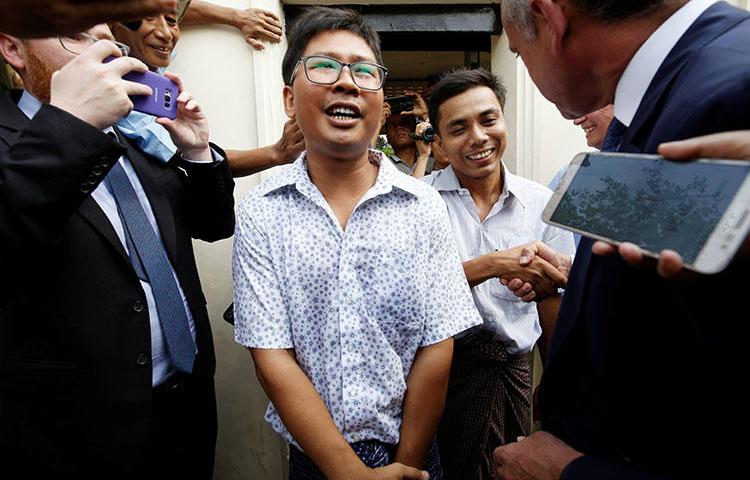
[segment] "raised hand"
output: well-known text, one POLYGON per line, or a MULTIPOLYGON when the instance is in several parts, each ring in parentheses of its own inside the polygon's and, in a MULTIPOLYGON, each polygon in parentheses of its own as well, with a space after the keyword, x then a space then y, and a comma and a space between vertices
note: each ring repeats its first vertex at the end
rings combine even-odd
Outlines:
POLYGON ((186 91, 179 76, 170 72, 165 72, 165 76, 177 84, 180 92, 177 98, 177 115, 175 119, 159 118, 156 121, 167 129, 172 139, 184 158, 196 161, 210 161, 212 157, 209 145, 209 128, 208 121, 202 109, 190 92, 186 91))
POLYGON ((111 126, 121 118, 129 114, 134 106, 128 95, 149 95, 153 92, 149 86, 121 79, 122 76, 130 72, 142 73, 148 70, 145 64, 133 57, 123 57, 114 43, 106 40, 100 40, 89 47, 53 75, 51 81, 50 104, 64 110, 99 129, 111 126), (103 64, 104 59, 111 56, 120 57, 103 64))

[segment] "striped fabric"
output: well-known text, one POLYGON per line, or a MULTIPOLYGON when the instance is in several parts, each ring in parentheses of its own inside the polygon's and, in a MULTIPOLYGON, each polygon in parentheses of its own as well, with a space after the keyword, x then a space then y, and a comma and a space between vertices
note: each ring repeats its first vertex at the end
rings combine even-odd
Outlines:
POLYGON ((530 430, 531 390, 531 355, 527 353, 515 355, 508 354, 503 344, 493 339, 492 334, 484 330, 456 340, 450 380, 444 415, 438 431, 438 443, 446 480, 482 480, 495 479, 492 454, 495 448, 508 442, 514 442, 519 435, 528 435, 530 430))

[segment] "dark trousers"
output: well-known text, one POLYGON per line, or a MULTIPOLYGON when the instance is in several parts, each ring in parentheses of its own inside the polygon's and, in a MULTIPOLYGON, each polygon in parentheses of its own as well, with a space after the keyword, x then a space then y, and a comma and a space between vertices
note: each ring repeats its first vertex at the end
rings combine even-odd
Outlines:
MULTIPOLYGON (((352 448, 365 465, 372 468, 382 467, 394 462, 396 450, 395 446, 376 441, 364 441, 351 444, 352 448)), ((308 456, 294 446, 290 446, 289 473, 289 480, 325 480, 325 476, 308 456)), ((443 480, 443 475, 437 446, 434 442, 429 450, 422 469, 427 471, 430 475, 430 480, 443 480)))
POLYGON ((444 415, 439 428, 437 437, 446 480, 486 480, 495 478, 492 453, 496 447, 516 440, 519 435, 528 435, 530 430, 531 386, 531 354, 509 355, 503 345, 486 332, 478 332, 456 340, 444 415))
POLYGON ((211 379, 192 375, 176 374, 153 390, 153 408, 147 441, 146 457, 142 470, 142 478, 163 480, 170 478, 211 480, 213 476, 217 424, 214 387, 211 379))

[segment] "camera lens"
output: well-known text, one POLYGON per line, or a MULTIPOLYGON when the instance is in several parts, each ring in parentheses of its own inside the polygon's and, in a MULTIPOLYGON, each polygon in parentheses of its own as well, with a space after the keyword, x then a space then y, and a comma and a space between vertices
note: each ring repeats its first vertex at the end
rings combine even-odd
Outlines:
POLYGON ((430 126, 430 127, 425 128, 425 129, 422 134, 422 138, 424 142, 429 143, 431 143, 435 141, 435 135, 434 128, 430 126))

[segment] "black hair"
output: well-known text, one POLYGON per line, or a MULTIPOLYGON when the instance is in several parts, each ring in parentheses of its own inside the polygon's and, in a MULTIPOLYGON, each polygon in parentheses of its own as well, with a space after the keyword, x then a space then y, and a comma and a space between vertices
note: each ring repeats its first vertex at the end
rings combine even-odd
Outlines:
POLYGON ((288 45, 282 64, 282 72, 284 84, 289 86, 293 71, 303 54, 310 40, 321 32, 344 30, 349 31, 363 38, 372 50, 377 63, 382 65, 383 63, 379 37, 376 31, 366 23, 362 15, 352 10, 317 6, 306 9, 295 21, 287 33, 288 45))
POLYGON ((442 76, 438 82, 432 89, 429 100, 429 117, 432 125, 436 132, 438 132, 440 119, 439 110, 440 106, 448 100, 473 88, 480 87, 486 87, 493 91, 499 102, 502 109, 504 109, 507 92, 501 80, 496 76, 482 68, 470 69, 463 68, 449 72, 442 76))

